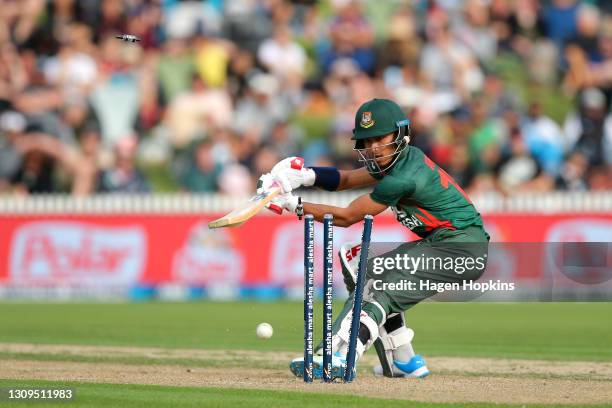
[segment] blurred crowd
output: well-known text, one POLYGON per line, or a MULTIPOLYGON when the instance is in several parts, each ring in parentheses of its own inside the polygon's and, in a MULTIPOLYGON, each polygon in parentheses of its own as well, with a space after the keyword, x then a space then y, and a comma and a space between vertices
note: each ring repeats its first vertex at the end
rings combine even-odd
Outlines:
POLYGON ((612 189, 612 1, 545 0, 329 0, 325 1, 249 0, 0 0, 0 191, 20 194, 62 192, 83 195, 101 192, 149 192, 177 188, 186 191, 247 195, 253 192, 256 179, 283 157, 301 154, 309 165, 334 165, 346 169, 358 166, 350 139, 357 107, 373 96, 397 100, 411 120, 412 143, 425 151, 469 192, 578 191, 612 189), (550 116, 550 97, 571 102, 559 118, 550 116), (140 37, 134 44, 115 37, 126 33, 140 37), (500 61, 519 61, 507 70, 500 61))

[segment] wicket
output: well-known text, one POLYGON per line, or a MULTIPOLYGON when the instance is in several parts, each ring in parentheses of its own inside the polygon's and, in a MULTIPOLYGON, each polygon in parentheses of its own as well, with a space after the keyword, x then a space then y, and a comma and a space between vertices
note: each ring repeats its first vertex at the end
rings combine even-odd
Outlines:
POLYGON ((304 238, 305 241, 304 246, 304 369, 303 378, 305 382, 312 382, 313 378, 313 309, 314 287, 314 217, 311 215, 305 215, 304 238))
POLYGON ((351 382, 355 376, 355 364, 357 339, 359 331, 360 319, 362 304, 363 291, 365 280, 367 259, 368 255, 373 218, 371 215, 366 215, 364 221, 364 227, 362 235, 360 258, 358 268, 354 294, 352 317, 347 357, 346 368, 344 375, 344 382, 351 382))
POLYGON ((323 382, 332 382, 331 372, 332 368, 332 321, 333 309, 332 305, 333 299, 333 253, 334 249, 333 244, 333 215, 327 213, 324 217, 324 260, 323 264, 324 276, 324 284, 323 291, 324 295, 323 308, 323 382))
MULTIPOLYGON (((303 381, 308 382, 313 382, 313 321, 314 313, 313 309, 314 291, 314 215, 305 215, 304 234, 304 362, 303 381)), ((323 242, 324 246, 323 275, 323 361, 322 377, 324 382, 332 382, 332 361, 333 275, 333 215, 325 213, 323 223, 324 229, 323 242)), ((359 316, 361 312, 362 293, 365 280, 366 267, 373 217, 368 214, 364 220, 360 258, 355 289, 351 327, 346 369, 344 375, 344 382, 353 381, 355 369, 356 345, 359 328, 359 316)))

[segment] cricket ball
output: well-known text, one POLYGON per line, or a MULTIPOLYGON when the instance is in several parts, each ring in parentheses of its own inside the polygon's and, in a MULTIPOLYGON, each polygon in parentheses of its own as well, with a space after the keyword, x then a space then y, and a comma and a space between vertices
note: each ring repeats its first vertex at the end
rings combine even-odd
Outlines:
POLYGON ((259 338, 264 339, 269 339, 273 334, 273 330, 272 326, 268 323, 261 323, 257 326, 256 331, 256 333, 259 338))

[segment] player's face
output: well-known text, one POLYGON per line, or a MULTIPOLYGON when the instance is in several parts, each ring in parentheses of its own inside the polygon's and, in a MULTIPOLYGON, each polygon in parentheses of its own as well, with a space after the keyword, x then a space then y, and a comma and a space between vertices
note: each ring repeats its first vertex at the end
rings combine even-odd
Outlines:
POLYGON ((371 149, 372 156, 374 156, 377 164, 382 168, 390 164, 394 158, 394 154, 396 150, 397 146, 394 142, 396 136, 395 133, 390 133, 383 136, 365 139, 364 142, 365 149, 371 149))

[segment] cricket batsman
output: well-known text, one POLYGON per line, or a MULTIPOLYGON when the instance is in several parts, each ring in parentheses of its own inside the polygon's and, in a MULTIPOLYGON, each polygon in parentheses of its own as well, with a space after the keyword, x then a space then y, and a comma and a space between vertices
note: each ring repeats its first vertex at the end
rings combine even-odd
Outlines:
MULTIPOLYGON (((290 157, 279 162, 271 171, 260 178, 259 187, 264 190, 274 182, 281 185, 283 193, 270 202, 268 207, 277 212, 286 210, 300 214, 311 214, 321 223, 325 214, 333 214, 335 226, 346 227, 362 221, 366 215, 376 216, 391 207, 398 221, 420 237, 419 241, 403 243, 391 251, 378 256, 384 258, 408 257, 455 259, 486 256, 489 238, 480 215, 467 195, 444 170, 437 165, 419 149, 410 145, 410 122, 400 107, 395 102, 385 99, 373 99, 361 105, 356 114, 352 140, 364 166, 356 170, 345 171, 330 167, 305 167, 302 158, 290 157), (293 191, 302 186, 315 186, 332 192, 373 186, 372 192, 358 197, 344 208, 301 201, 293 191)), ((421 283, 457 283, 479 279, 485 266, 471 269, 442 267, 441 263, 416 270, 397 265, 382 271, 375 266, 383 264, 373 257, 368 262, 356 354, 358 360, 373 344, 381 363, 373 369, 375 374, 389 377, 420 378, 427 376, 429 371, 423 358, 415 353, 412 346, 414 331, 405 325, 404 311, 438 292, 421 283), (411 289, 389 291, 387 283, 411 283, 411 289)), ((358 243, 343 244, 339 253, 345 283, 350 295, 341 313, 334 323, 332 343, 334 353, 332 374, 333 378, 342 378, 346 363, 351 315, 351 308, 360 247, 358 243)), ((303 358, 296 358, 289 365, 294 376, 302 377, 304 366, 303 358)), ((314 377, 322 377, 322 355, 314 357, 314 377)))

